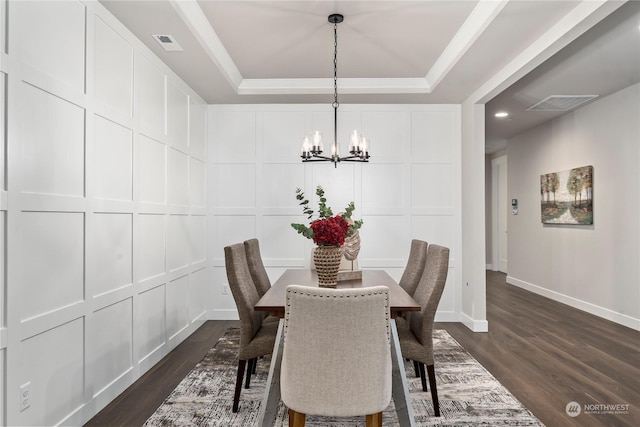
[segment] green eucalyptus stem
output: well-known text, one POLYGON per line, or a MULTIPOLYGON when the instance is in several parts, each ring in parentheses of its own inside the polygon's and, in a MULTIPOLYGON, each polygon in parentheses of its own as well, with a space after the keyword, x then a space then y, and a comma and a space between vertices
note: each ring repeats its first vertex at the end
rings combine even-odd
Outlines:
POLYGON ((354 223, 350 225, 349 231, 347 234, 348 237, 353 235, 358 230, 362 227, 363 223, 363 220, 362 219, 354 221, 354 223))
POLYGON ((330 207, 327 207, 326 203, 326 199, 324 196, 324 191, 322 187, 318 186, 316 190, 316 194, 319 198, 319 214, 320 218, 329 218, 333 216, 333 213, 330 207))
MULTIPOLYGON (((319 218, 330 218, 334 216, 331 208, 327 206, 324 190, 320 185, 316 189, 316 194, 319 199, 318 210, 319 208, 319 218)), ((311 225, 314 212, 309 206, 309 200, 305 198, 304 191, 300 188, 296 188, 296 198, 303 209, 303 214, 306 215, 311 225)), ((300 234, 309 239, 313 239, 315 235, 311 227, 304 224, 292 223, 291 226, 300 234)), ((360 229, 363 223, 362 219, 356 220, 350 225, 347 236, 352 236, 356 231, 360 229)), ((353 200, 345 209, 345 211, 341 216, 346 220, 350 220, 355 208, 353 200)))
POLYGON ((303 213, 308 216, 307 217, 310 221, 313 216, 313 210, 309 208, 308 203, 309 205, 309 200, 305 199, 305 196, 303 190, 299 188, 296 188, 296 199, 300 201, 299 206, 300 204, 303 208, 303 213))
POLYGON ((313 239, 315 235, 314 234, 313 230, 309 227, 305 226, 304 224, 300 224, 292 223, 291 226, 300 234, 309 239, 313 239))

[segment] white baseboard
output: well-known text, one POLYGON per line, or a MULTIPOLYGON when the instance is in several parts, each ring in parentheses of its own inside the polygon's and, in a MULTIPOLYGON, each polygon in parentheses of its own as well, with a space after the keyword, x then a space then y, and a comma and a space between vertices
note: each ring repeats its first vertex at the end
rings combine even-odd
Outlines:
POLYGON ((437 310, 434 321, 437 322, 460 322, 460 317, 459 313, 458 313, 451 311, 442 312, 437 310))
POLYGON ((488 270, 495 271, 493 265, 494 264, 486 264, 485 269, 488 270))
POLYGON ((208 320, 239 320, 239 316, 236 309, 214 309, 208 311, 208 320))
POLYGON ((640 331, 640 320, 620 313, 615 312, 609 309, 565 295, 507 275, 506 280, 507 283, 521 288, 531 292, 548 298, 555 301, 568 305, 572 307, 636 330, 640 331))
POLYGON ((208 314, 206 309, 200 313, 194 316, 191 320, 191 324, 195 326, 194 330, 198 328, 207 320, 207 316, 208 314))
POLYGON ((460 313, 460 321, 471 330, 474 332, 488 332, 488 320, 477 320, 473 319, 464 313, 460 313))

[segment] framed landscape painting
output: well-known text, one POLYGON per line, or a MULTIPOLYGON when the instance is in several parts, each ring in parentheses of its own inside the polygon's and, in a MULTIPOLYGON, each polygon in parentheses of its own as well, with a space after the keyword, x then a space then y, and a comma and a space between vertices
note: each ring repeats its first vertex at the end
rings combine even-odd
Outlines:
POLYGON ((541 175, 540 183, 541 203, 541 216, 543 224, 563 224, 586 225, 593 224, 593 166, 584 166, 569 170, 541 175))

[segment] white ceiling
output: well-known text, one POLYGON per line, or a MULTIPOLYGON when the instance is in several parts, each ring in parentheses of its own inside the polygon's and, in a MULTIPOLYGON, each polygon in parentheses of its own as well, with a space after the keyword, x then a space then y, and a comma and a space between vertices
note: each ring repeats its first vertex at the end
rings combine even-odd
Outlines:
POLYGON ((507 139, 564 113, 554 112, 526 111, 528 108, 551 95, 598 95, 598 99, 634 84, 640 82, 640 1, 631 1, 621 7, 552 57, 498 95, 486 104, 486 140, 487 152, 495 152, 505 147, 507 139), (508 119, 498 119, 494 116, 497 111, 508 111, 510 115, 508 119))
POLYGON ((331 103, 333 96, 333 25, 326 20, 331 13, 342 13, 346 19, 338 27, 338 89, 340 103, 436 103, 487 102, 487 153, 503 148, 505 139, 559 114, 526 112, 526 108, 550 95, 593 94, 603 96, 638 82, 640 78, 640 2, 580 0, 475 0, 343 1, 147 0, 101 0, 102 4, 109 10, 208 103, 331 103), (185 51, 168 53, 153 39, 152 34, 172 35, 185 51), (495 121, 492 113, 503 108, 510 111, 510 119, 495 121))

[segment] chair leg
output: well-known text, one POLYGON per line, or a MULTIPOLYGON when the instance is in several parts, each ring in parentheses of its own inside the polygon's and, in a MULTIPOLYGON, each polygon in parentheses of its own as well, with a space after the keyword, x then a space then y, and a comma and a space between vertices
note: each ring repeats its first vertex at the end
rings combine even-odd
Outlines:
POLYGON ((420 376, 419 368, 418 363, 417 361, 413 361, 413 363, 415 375, 416 378, 420 376))
POLYGON ((366 415, 366 427, 382 427, 382 412, 378 412, 378 413, 366 415))
POLYGON ((300 413, 295 411, 291 409, 288 409, 289 421, 289 427, 303 427, 305 426, 306 416, 304 413, 300 413))
POLYGON ((437 392, 435 374, 434 365, 428 365, 427 368, 431 390, 432 399, 434 408, 435 416, 440 418, 440 413, 439 402, 437 392))
POLYGON ((422 386, 423 391, 425 392, 428 390, 426 380, 425 367, 424 363, 420 362, 418 362, 420 375, 422 386))
POLYGON ((234 395, 233 406, 232 410, 234 413, 238 412, 238 408, 240 395, 242 386, 242 382, 246 365, 247 360, 239 360, 238 367, 236 383, 234 395))
POLYGON ((254 359, 249 359, 248 363, 247 372, 245 383, 245 389, 248 389, 250 386, 250 381, 253 370, 253 367, 256 361, 255 357, 254 359))
POLYGON ((256 374, 257 368, 257 360, 259 359, 255 358, 254 359, 252 373, 254 375, 256 374))

